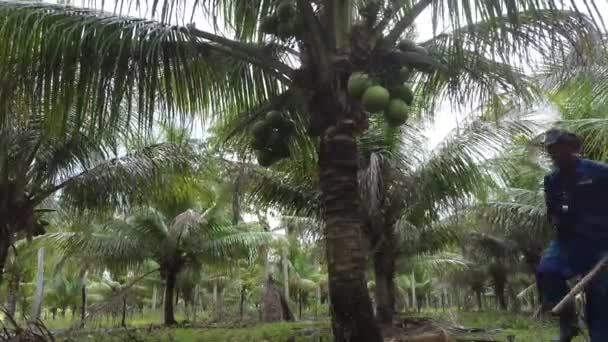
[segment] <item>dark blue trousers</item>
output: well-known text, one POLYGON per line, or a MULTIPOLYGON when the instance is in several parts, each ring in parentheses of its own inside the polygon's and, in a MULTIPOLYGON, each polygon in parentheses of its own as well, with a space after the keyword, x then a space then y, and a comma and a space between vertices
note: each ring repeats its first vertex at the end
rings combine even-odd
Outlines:
MULTIPOLYGON (((567 244, 557 241, 552 241, 542 258, 537 269, 537 282, 544 309, 549 310, 561 300, 569 291, 567 280, 577 275, 582 275, 588 272, 601 257, 601 253, 596 253, 583 244, 571 243, 567 244)), ((585 292, 586 300, 585 314, 589 331, 591 342, 608 342, 608 271, 603 271, 594 278, 587 287, 585 292)), ((576 326, 577 319, 575 305, 572 303, 560 313, 560 329, 563 333, 567 333, 576 326)))

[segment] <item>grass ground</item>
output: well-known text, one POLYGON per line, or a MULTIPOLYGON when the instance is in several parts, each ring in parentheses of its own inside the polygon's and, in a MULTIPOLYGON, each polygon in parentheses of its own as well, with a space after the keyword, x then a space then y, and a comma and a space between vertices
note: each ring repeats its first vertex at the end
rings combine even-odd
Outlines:
MULTIPOLYGON (((162 321, 162 311, 150 311, 140 315, 139 313, 127 316, 127 322, 128 326, 148 326, 152 324, 160 324, 162 321)), ((54 320, 48 318, 42 321, 47 328, 54 330, 68 329, 75 323, 70 314, 64 317, 58 317, 54 320)), ((109 318, 102 317, 88 323, 86 327, 93 328, 105 328, 116 327, 120 325, 120 317, 109 318)), ((176 319, 179 321, 185 320, 185 316, 180 313, 176 313, 176 319)))
MULTIPOLYGON (((319 332, 323 337, 323 342, 329 342, 329 324, 326 320, 314 323, 308 322, 261 324, 238 328, 208 328, 202 329, 186 328, 162 329, 149 332, 142 331, 117 333, 111 336, 106 333, 99 333, 76 336, 70 339, 59 339, 59 341, 124 342, 122 341, 149 342, 173 341, 186 342, 299 342, 320 341, 309 337, 311 331, 319 332)), ((492 337, 500 341, 507 341, 507 335, 514 335, 517 342, 547 342, 556 335, 557 329, 555 325, 547 322, 543 323, 530 319, 528 315, 521 315, 491 311, 477 312, 462 312, 455 310, 440 311, 424 312, 415 316, 431 317, 469 328, 482 328, 494 332, 481 334, 481 336, 492 337)), ((148 314, 140 317, 135 316, 129 321, 130 325, 138 325, 143 326, 160 323, 160 316, 156 314, 148 314)), ((586 339, 580 338, 575 342, 582 342, 586 339)))
POLYGON ((209 328, 201 329, 185 328, 161 329, 149 332, 143 331, 133 332, 135 331, 115 333, 111 335, 105 334, 97 334, 77 335, 67 338, 59 338, 58 341, 65 342, 85 341, 94 342, 167 342, 261 342, 304 342, 319 341, 319 339, 312 339, 312 332, 318 332, 318 336, 323 338, 322 342, 329 342, 329 322, 307 322, 283 323, 259 324, 254 326, 241 328, 209 328))
MULTIPOLYGON (((503 341, 507 341, 507 335, 515 335, 515 341, 536 342, 547 342, 558 334, 557 326, 553 323, 547 322, 541 322, 530 319, 529 315, 505 313, 493 311, 475 312, 463 312, 455 311, 431 313, 431 315, 463 326, 469 328, 473 327, 491 330, 494 329, 500 329, 496 334, 483 334, 481 335, 491 336, 503 341)), ((574 342, 581 342, 586 341, 582 336, 574 340, 574 342)))

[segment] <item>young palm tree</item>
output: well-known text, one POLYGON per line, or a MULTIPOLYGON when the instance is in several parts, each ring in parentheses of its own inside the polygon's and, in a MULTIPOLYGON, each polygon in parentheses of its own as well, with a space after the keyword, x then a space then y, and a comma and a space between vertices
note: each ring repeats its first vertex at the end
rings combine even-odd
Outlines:
POLYGON ((156 191, 155 185, 162 173, 168 171, 183 172, 191 168, 197 157, 197 152, 193 145, 177 143, 158 143, 131 150, 122 155, 116 153, 119 140, 105 135, 101 132, 89 134, 77 128, 77 122, 68 122, 69 132, 61 135, 56 134, 45 125, 43 116, 23 117, 19 113, 5 119, 13 125, 0 127, 0 154, 2 158, 0 169, 0 283, 9 248, 16 238, 43 234, 44 230, 35 214, 44 201, 60 194, 65 204, 78 208, 106 208, 111 206, 144 200, 147 192, 152 193, 156 191))
MULTIPOLYGON (((263 0, 252 2, 213 0, 197 1, 188 14, 201 16, 218 25, 216 32, 208 32, 191 25, 184 27, 166 24, 183 13, 185 2, 174 0, 146 2, 152 16, 160 22, 43 3, 1 2, 0 7, 0 71, 2 86, 0 107, 13 100, 50 114, 44 119, 61 129, 66 117, 82 118, 88 116, 96 119, 88 129, 114 123, 126 111, 146 124, 161 107, 165 118, 173 118, 184 112, 202 111, 237 116, 243 129, 272 108, 304 115, 309 134, 320 137, 318 172, 326 225, 327 249, 334 332, 337 341, 380 341, 380 335, 374 324, 365 278, 359 229, 356 137, 366 129, 368 114, 357 100, 347 94, 347 81, 354 71, 364 71, 379 79, 387 79, 406 66, 413 71, 420 104, 430 104, 448 95, 455 104, 467 99, 490 100, 500 91, 513 91, 529 99, 530 91, 522 74, 508 62, 532 59, 530 51, 537 51, 544 57, 552 57, 572 42, 578 42, 596 28, 593 20, 581 14, 576 6, 561 8, 561 1, 459 1, 455 0, 383 1, 335 0, 322 2, 298 0, 279 6, 285 0, 263 0), (406 42, 397 49, 399 39, 428 8, 435 23, 444 22, 448 30, 419 45, 406 42), (259 28, 274 35, 261 34, 259 28)), ((130 7, 127 1, 116 1, 117 12, 130 7)), ((589 9, 594 7, 591 0, 583 0, 589 9)), ((297 127, 296 132, 305 132, 304 127, 297 127)), ((400 113, 404 114, 403 104, 399 103, 400 113)))
MULTIPOLYGON (((360 170, 359 174, 360 198, 360 214, 363 219, 363 236, 374 265, 375 284, 374 289, 378 320, 382 322, 393 322, 395 295, 394 281, 397 259, 418 253, 436 251, 449 242, 440 221, 443 215, 449 214, 453 207, 484 196, 492 182, 478 164, 490 153, 499 151, 501 146, 509 142, 514 134, 524 134, 528 132, 524 122, 504 122, 497 126, 485 123, 481 118, 476 118, 466 127, 456 130, 429 153, 421 147, 423 139, 415 129, 395 130, 374 124, 360 140, 360 170)), ((286 164, 279 169, 287 171, 287 175, 274 171, 255 174, 252 192, 255 199, 290 210, 319 216, 320 203, 314 189, 314 170, 303 170, 300 162, 294 162, 290 170, 286 164)))
POLYGON ((104 224, 96 225, 89 231, 79 232, 62 232, 49 234, 44 238, 71 254, 82 255, 103 261, 105 265, 136 266, 150 259, 158 263, 161 278, 165 284, 164 323, 168 326, 176 323, 174 316, 174 300, 178 276, 186 267, 193 267, 205 261, 213 261, 228 255, 247 256, 255 251, 256 247, 266 243, 273 238, 271 234, 257 230, 250 224, 232 225, 226 206, 225 191, 218 191, 212 183, 202 186, 190 183, 186 189, 182 189, 180 184, 154 200, 154 207, 132 209, 131 216, 124 219, 114 219, 104 224))
POLYGON ((397 136, 391 136, 389 131, 380 135, 381 139, 361 146, 367 165, 360 174, 362 209, 365 219, 364 232, 372 247, 376 285, 375 289, 378 318, 384 322, 392 322, 394 307, 394 288, 395 262, 399 256, 416 254, 426 249, 435 250, 447 242, 442 237, 441 217, 450 215, 456 208, 479 197, 483 198, 493 182, 478 164, 490 153, 497 152, 517 132, 524 134, 527 130, 523 122, 505 122, 495 126, 484 122, 480 117, 466 127, 457 129, 429 153, 422 151, 417 143, 409 141, 401 142, 397 136), (419 240, 408 241, 408 235, 415 236, 427 234, 426 240, 430 242, 429 236, 436 235, 436 246, 421 244, 419 240))

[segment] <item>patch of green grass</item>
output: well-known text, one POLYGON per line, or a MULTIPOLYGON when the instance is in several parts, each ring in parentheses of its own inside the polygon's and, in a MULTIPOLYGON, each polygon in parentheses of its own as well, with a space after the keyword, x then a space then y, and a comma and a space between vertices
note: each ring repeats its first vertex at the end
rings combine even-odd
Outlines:
MULTIPOLYGON (((163 315, 161 311, 147 311, 143 315, 138 313, 127 316, 126 322, 128 326, 145 326, 157 324, 162 324, 163 315)), ((74 320, 71 315, 67 315, 64 317, 57 316, 55 320, 48 318, 42 321, 47 328, 54 330, 61 329, 67 329, 73 326, 79 319, 74 320)), ((87 322, 87 328, 95 329, 96 328, 107 328, 120 326, 120 316, 110 318, 102 316, 87 322)), ((180 312, 175 313, 177 321, 185 320, 185 315, 180 312)))
MULTIPOLYGON (((62 338, 58 341, 123 342, 170 342, 174 341, 185 342, 305 342, 312 341, 305 332, 319 331, 324 337, 323 341, 330 341, 330 326, 327 320, 317 322, 308 322, 260 324, 245 327, 181 328, 162 329, 149 332, 142 331, 134 332, 120 332, 110 335, 101 332, 93 335, 78 335, 71 339, 62 338)), ((543 322, 531 319, 529 315, 508 313, 494 311, 472 312, 462 312, 455 310, 445 311, 425 311, 415 316, 430 317, 461 325, 468 328, 478 328, 485 329, 488 333, 476 334, 477 337, 491 337, 505 342, 508 335, 515 335, 518 342, 546 342, 557 335, 557 325, 553 322, 543 322)), ((145 325, 160 322, 159 317, 145 315, 137 320, 133 317, 129 322, 133 325, 145 325)), ((578 342, 586 341, 582 336, 573 341, 578 342)))
MULTIPOLYGON (((508 335, 515 335, 515 341, 534 342, 547 342, 558 335, 558 328, 556 322, 545 322, 531 319, 529 315, 508 313, 495 311, 471 312, 464 312, 453 310, 447 312, 436 312, 431 314, 432 316, 447 320, 461 325, 468 328, 480 328, 488 330, 499 329, 500 331, 494 334, 481 334, 491 336, 504 341, 508 335)), ((581 342, 585 341, 584 337, 580 336, 572 341, 575 342, 581 342)))
MULTIPOLYGON (((308 342, 310 339, 305 332, 308 328, 308 331, 317 330, 325 336, 329 335, 329 322, 318 322, 314 323, 308 322, 289 323, 281 322, 282 323, 260 324, 254 326, 241 328, 207 328, 203 329, 191 328, 185 328, 163 329, 150 332, 127 332, 117 333, 110 336, 106 334, 98 334, 85 336, 81 335, 70 338, 58 339, 65 342, 71 341, 110 342, 124 342, 128 341, 139 342, 164 342, 168 341, 191 342, 258 342, 262 341, 275 342, 308 342)), ((323 341, 328 341, 327 336, 323 341)))

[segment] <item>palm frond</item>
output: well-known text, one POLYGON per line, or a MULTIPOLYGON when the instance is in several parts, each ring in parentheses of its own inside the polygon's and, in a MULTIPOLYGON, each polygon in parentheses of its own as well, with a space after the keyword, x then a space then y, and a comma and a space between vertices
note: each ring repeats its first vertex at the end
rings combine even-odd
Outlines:
POLYGON ((204 254, 212 258, 220 258, 244 252, 250 256, 254 256, 257 249, 265 245, 277 238, 272 233, 260 231, 244 231, 235 227, 222 227, 219 231, 213 234, 212 238, 202 244, 201 249, 204 254))
POLYGON ((608 119, 604 113, 601 117, 559 121, 556 126, 565 128, 574 132, 580 137, 583 143, 583 152, 586 157, 596 160, 608 161, 608 149, 606 148, 608 145, 608 119))
POLYGON ((414 255, 431 254, 439 252, 458 241, 458 236, 456 231, 452 225, 436 221, 420 225, 416 225, 402 217, 397 223, 396 243, 398 247, 397 250, 400 255, 410 257, 414 255))
POLYGON ((512 99, 529 103, 539 98, 540 91, 535 79, 528 77, 522 67, 526 64, 530 64, 534 67, 542 60, 563 60, 568 56, 559 53, 576 47, 579 54, 584 54, 599 40, 600 32, 591 14, 572 9, 558 9, 558 4, 550 2, 542 4, 532 1, 466 2, 460 4, 450 1, 446 1, 437 6, 438 10, 435 14, 453 14, 448 20, 449 30, 422 44, 428 48, 432 56, 446 66, 445 71, 436 73, 422 79, 418 93, 422 95, 422 103, 429 107, 433 107, 441 101, 449 99, 453 105, 461 106, 476 102, 491 103, 495 97, 508 94, 512 99))
POLYGON ((500 54, 506 60, 513 58, 530 57, 530 51, 524 51, 526 46, 551 57, 561 47, 569 46, 573 43, 580 43, 586 39, 593 39, 601 29, 598 24, 602 19, 601 13, 597 9, 593 1, 583 0, 584 8, 579 8, 573 0, 569 6, 562 1, 556 1, 550 0, 541 2, 530 0, 513 1, 503 0, 493 2, 479 1, 459 2, 455 0, 439 1, 434 10, 433 16, 447 25, 449 33, 440 35, 445 38, 454 37, 475 45, 481 50, 485 50, 488 42, 492 41, 495 47, 491 53, 500 54))
POLYGON ((128 222, 132 228, 143 236, 146 236, 146 240, 150 241, 153 243, 162 243, 170 238, 170 233, 166 223, 168 219, 158 211, 153 208, 145 208, 128 219, 128 222))
POLYGON ((80 122, 90 122, 89 130, 108 129, 121 119, 130 118, 141 128, 149 128, 153 122, 153 115, 159 115, 167 122, 185 118, 184 113, 206 112, 211 107, 217 113, 243 110, 279 91, 277 80, 288 81, 286 75, 291 69, 275 57, 276 50, 271 46, 245 44, 195 29, 168 25, 149 20, 117 16, 94 10, 42 3, 1 1, 0 6, 0 31, 3 36, 0 73, 6 80, 11 79, 10 93, 3 96, 4 101, 15 101, 32 105, 32 112, 42 112, 46 121, 65 124, 67 116, 72 115, 80 122), (32 30, 22 30, 24 24, 32 30))
POLYGON ((436 214, 457 204, 472 200, 472 195, 482 199, 487 195, 488 189, 494 184, 494 180, 482 167, 482 162, 491 155, 499 152, 512 138, 516 134, 526 134, 530 131, 525 122, 507 121, 495 125, 486 123, 481 120, 473 120, 464 131, 457 129, 440 144, 426 161, 416 169, 409 179, 403 181, 404 186, 398 192, 405 196, 401 199, 411 204, 409 210, 413 213, 423 213, 430 210, 436 214))
POLYGON ((471 262, 461 255, 447 252, 442 252, 438 253, 423 253, 405 258, 400 259, 399 263, 405 264, 412 268, 421 269, 435 273, 444 273, 452 271, 461 271, 471 266, 471 262))
POLYGON ((551 230, 546 214, 546 210, 544 204, 528 204, 516 202, 490 202, 485 205, 480 205, 477 209, 483 219, 491 224, 501 228, 508 232, 519 233, 524 240, 526 235, 529 240, 533 238, 544 241, 547 237, 551 230))
POLYGON ((491 256, 495 258, 503 259, 513 255, 517 247, 513 241, 503 238, 484 233, 475 232, 470 234, 468 238, 469 242, 477 246, 477 248, 481 249, 485 255, 491 256))
POLYGON ((193 169, 197 161, 198 156, 194 146, 164 143, 145 148, 130 154, 101 162, 73 177, 69 178, 47 190, 46 195, 62 190, 62 196, 69 204, 79 208, 101 208, 114 207, 130 203, 144 202, 147 196, 161 190, 166 172, 187 173, 193 169))
POLYGON ((148 257, 150 252, 143 244, 141 236, 129 229, 129 225, 125 221, 116 220, 104 225, 99 225, 91 232, 63 232, 51 233, 44 235, 41 239, 46 243, 57 248, 67 254, 84 256, 89 259, 98 260, 103 261, 106 265, 115 267, 124 268, 141 264, 148 257))
POLYGON ((320 193, 316 189, 313 179, 309 177, 299 177, 290 173, 286 173, 278 171, 257 169, 252 176, 252 183, 250 191, 249 199, 252 203, 263 204, 280 207, 295 215, 320 217, 321 213, 320 193))

